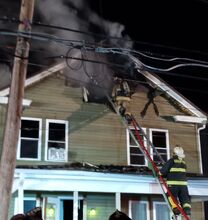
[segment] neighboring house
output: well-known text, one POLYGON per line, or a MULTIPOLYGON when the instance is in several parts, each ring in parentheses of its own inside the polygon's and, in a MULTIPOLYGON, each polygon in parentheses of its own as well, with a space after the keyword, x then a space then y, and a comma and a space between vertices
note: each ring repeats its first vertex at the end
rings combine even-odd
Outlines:
MULTIPOLYGON (((135 144, 121 120, 107 105, 99 103, 83 102, 82 89, 77 87, 71 87, 65 84, 64 79, 59 71, 66 66, 62 64, 43 72, 31 78, 27 79, 26 84, 24 106, 18 143, 17 164, 15 172, 13 187, 13 193, 10 208, 10 217, 14 214, 24 212, 35 206, 42 206, 44 219, 51 220, 106 220, 117 209, 121 210, 135 220, 153 220, 170 219, 170 214, 162 196, 160 188, 148 168, 148 162, 135 144)), ((178 144, 184 148, 189 175, 189 187, 192 203, 192 211, 193 219, 204 220, 204 201, 208 201, 208 178, 203 176, 201 149, 199 134, 207 122, 207 116, 196 107, 156 76, 145 71, 142 76, 152 87, 157 88, 164 92, 163 95, 155 97, 155 103, 159 109, 160 117, 155 114, 151 103, 148 108, 145 117, 141 118, 140 113, 147 102, 148 86, 139 85, 132 96, 131 111, 150 139, 160 152, 162 151, 165 159, 170 157, 174 146, 178 144)), ((7 97, 9 89, 0 91, 0 110, 1 144, 3 135, 3 130, 5 122, 7 97)), ((149 144, 145 140, 145 144, 149 150, 149 144)), ((150 154, 155 158, 150 149, 150 154)))

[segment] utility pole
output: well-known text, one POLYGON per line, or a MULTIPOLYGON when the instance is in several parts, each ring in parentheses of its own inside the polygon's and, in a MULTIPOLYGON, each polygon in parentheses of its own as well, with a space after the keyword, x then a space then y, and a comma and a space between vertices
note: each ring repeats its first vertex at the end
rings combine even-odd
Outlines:
MULTIPOLYGON (((14 174, 15 169, 16 165, 16 158, 18 139, 21 120, 22 108, 22 103, 24 95, 24 87, 27 70, 28 61, 29 53, 29 39, 22 37, 17 37, 17 41, 15 53, 14 63, 12 73, 12 77, 9 97, 7 109, 7 115, 5 128, 4 133, 3 145, 1 158, 0 165, 0 220, 8 220, 8 216, 9 206, 11 196, 14 174)), ((21 4, 20 15, 20 19, 21 23, 19 24, 18 31, 30 32, 31 30, 30 24, 31 24, 33 16, 35 0, 22 0, 21 4)))

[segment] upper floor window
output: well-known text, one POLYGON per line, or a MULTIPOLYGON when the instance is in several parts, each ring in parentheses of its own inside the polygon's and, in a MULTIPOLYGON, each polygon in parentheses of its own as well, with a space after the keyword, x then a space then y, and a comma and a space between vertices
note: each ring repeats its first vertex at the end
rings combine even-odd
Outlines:
POLYGON ((159 157, 158 156, 159 153, 161 157, 162 157, 164 161, 167 161, 169 158, 170 157, 169 152, 169 137, 168 130, 162 129, 149 129, 150 136, 150 140, 154 146, 154 147, 158 153, 157 155, 155 152, 153 154, 153 149, 151 150, 152 158, 153 159, 155 163, 160 163, 161 161, 159 157))
MULTIPOLYGON (((168 130, 164 129, 148 129, 142 128, 143 132, 139 130, 139 134, 142 141, 142 145, 147 149, 155 163, 158 164, 162 163, 161 162, 161 158, 157 155, 160 155, 164 161, 166 161, 170 158, 169 147, 169 135, 168 130)), ((147 161, 146 157, 140 149, 140 141, 136 141, 138 142, 138 145, 134 139, 138 140, 137 135, 135 129, 131 128, 129 132, 129 128, 127 131, 127 149, 128 147, 127 153, 128 161, 128 165, 141 166, 147 166, 147 161)))
MULTIPOLYGON (((141 166, 146 166, 147 164, 147 160, 146 160, 144 155, 135 141, 135 140, 132 136, 132 135, 137 138, 136 132, 135 130, 131 128, 130 131, 131 131, 130 133, 128 129, 127 132, 127 144, 128 150, 127 148, 128 158, 128 165, 141 166)), ((146 141, 144 137, 140 131, 140 136, 145 147, 146 147, 146 141)), ((144 132, 147 130, 143 129, 144 132)))
POLYGON ((48 161, 58 161, 62 162, 67 161, 68 143, 68 123, 67 121, 59 120, 46 120, 46 154, 45 152, 46 158, 44 158, 48 161))
POLYGON ((40 160, 41 154, 40 156, 41 137, 41 131, 42 123, 41 119, 31 118, 22 118, 21 121, 21 127, 19 135, 18 152, 17 158, 19 159, 34 160, 40 160))

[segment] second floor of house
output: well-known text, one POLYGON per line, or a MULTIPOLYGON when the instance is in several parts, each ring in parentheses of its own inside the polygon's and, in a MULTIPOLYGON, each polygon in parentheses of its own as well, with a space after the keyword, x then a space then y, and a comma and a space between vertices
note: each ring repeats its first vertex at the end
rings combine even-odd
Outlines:
MULTIPOLYGON (((87 162, 93 164, 133 166, 142 166, 146 167, 149 165, 147 159, 141 151, 131 134, 135 132, 133 127, 127 128, 122 122, 119 116, 106 104, 92 103, 87 103, 83 102, 81 89, 65 86, 62 79, 55 77, 51 77, 25 90, 25 98, 32 100, 31 106, 23 110, 19 132, 19 137, 17 149, 17 165, 62 164, 66 164, 76 162, 87 162)), ((163 115, 182 115, 182 113, 171 105, 167 100, 162 97, 158 97, 154 100, 158 107, 161 116, 156 115, 151 104, 146 113, 145 117, 141 117, 140 113, 144 107, 148 100, 144 91, 140 91, 132 95, 131 106, 131 111, 145 133, 146 139, 142 133, 143 145, 146 147, 151 157, 156 163, 160 162, 158 156, 154 153, 150 143, 150 141, 165 161, 170 158, 173 149, 175 145, 179 145, 183 147, 185 151, 188 168, 188 172, 195 173, 202 173, 202 168, 199 135, 199 131, 197 125, 190 123, 177 123, 173 121, 164 119, 163 115)), ((6 118, 6 105, 0 105, 0 148, 2 148, 3 140, 3 135, 6 118)))

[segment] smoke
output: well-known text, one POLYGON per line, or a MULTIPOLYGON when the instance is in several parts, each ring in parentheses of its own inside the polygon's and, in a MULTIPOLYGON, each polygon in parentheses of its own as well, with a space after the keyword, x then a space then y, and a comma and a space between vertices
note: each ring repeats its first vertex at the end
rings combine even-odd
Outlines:
MULTIPOLYGON (((32 26, 32 32, 42 34, 47 34, 55 36, 59 38, 86 43, 90 42, 95 45, 109 44, 107 45, 112 46, 131 48, 132 44, 130 43, 128 34, 123 36, 125 29, 124 25, 114 22, 108 21, 100 17, 96 12, 91 9, 86 0, 36 0, 33 21, 40 21, 41 23, 63 27, 86 32, 95 32, 98 34, 103 34, 105 37, 82 34, 71 31, 69 31, 47 27, 43 27, 35 25, 32 26)), ((86 86, 88 89, 93 88, 101 91, 101 88, 107 90, 111 88, 112 84, 113 70, 107 66, 103 64, 88 62, 67 60, 68 66, 64 71, 64 73, 69 82, 77 82, 75 86, 86 86), (70 62, 77 63, 75 64, 81 67, 73 69, 72 70, 70 62)), ((70 48, 68 45, 50 41, 46 41, 42 42, 38 40, 32 40, 31 43, 30 58, 29 62, 39 64, 48 65, 53 64, 56 62, 61 61, 56 59, 47 59, 47 56, 64 56, 67 54, 73 57, 74 56, 87 59, 101 61, 107 63, 109 59, 103 54, 100 55, 90 52, 81 51, 70 48)), ((18 19, 20 10, 21 0, 8 0, 0 2, 0 11, 2 16, 5 15, 10 18, 14 17, 18 19)), ((1 41, 4 46, 13 44, 14 45, 16 41, 15 38, 8 38, 5 36, 0 36, 1 41)), ((14 24, 6 22, 1 22, 1 27, 13 30, 17 30, 17 24, 14 24)), ((29 66, 29 74, 38 70, 29 66)), ((102 96, 103 92, 96 92, 102 96)), ((5 75, 11 75, 5 73, 5 75)))
POLYGON ((0 88, 2 88, 2 89, 6 86, 4 85, 8 85, 10 82, 11 75, 10 74, 10 69, 8 65, 1 63, 0 64, 0 80, 1 78, 0 83, 0 88))

